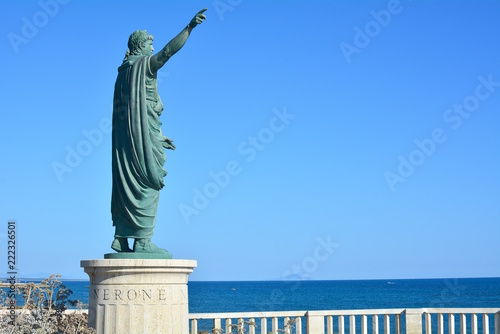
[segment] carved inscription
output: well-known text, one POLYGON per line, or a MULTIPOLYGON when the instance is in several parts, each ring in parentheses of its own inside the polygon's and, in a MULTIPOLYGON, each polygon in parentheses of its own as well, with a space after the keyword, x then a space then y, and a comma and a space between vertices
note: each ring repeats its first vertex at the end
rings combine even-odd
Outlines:
POLYGON ((167 301, 167 293, 166 289, 158 288, 146 288, 142 289, 127 288, 123 289, 115 288, 93 288, 93 292, 91 295, 93 300, 106 301, 116 302, 119 301, 132 302, 136 302, 140 303, 144 302, 167 301))

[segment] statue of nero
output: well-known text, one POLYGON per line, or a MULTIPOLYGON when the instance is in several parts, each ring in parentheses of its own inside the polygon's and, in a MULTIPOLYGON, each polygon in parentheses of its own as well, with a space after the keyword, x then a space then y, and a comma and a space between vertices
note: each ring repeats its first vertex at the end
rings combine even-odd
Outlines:
POLYGON ((113 179, 111 207, 112 217, 115 233, 111 248, 120 253, 134 253, 139 257, 147 257, 148 253, 154 258, 171 258, 171 255, 151 242, 155 225, 160 191, 164 186, 164 178, 167 173, 163 167, 166 160, 165 149, 175 150, 174 141, 162 135, 160 116, 163 110, 163 105, 157 90, 157 72, 171 57, 183 47, 193 29, 206 18, 204 9, 199 11, 186 27, 159 52, 153 55, 153 37, 144 30, 138 30, 132 33, 128 41, 128 50, 122 64, 119 68, 114 90, 112 132, 112 175, 113 179), (134 238, 133 248, 129 249, 128 238, 134 238))

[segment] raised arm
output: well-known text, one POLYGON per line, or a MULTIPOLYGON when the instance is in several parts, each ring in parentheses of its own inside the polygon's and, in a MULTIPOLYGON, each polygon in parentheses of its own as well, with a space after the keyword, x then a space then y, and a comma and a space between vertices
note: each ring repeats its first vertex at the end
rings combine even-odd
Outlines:
POLYGON ((206 8, 198 12, 195 16, 185 28, 175 37, 160 51, 156 54, 151 57, 150 64, 151 71, 154 73, 158 71, 169 59, 172 56, 180 50, 183 46, 187 40, 193 28, 202 23, 206 17, 203 13, 208 9, 206 8))

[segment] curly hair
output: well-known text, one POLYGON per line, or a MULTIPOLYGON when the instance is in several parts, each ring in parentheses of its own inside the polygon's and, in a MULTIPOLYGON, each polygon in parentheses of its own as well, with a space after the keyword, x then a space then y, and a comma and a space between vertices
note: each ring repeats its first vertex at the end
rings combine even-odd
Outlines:
POLYGON ((128 42, 128 46, 129 50, 127 50, 126 57, 128 57, 128 55, 137 55, 141 54, 142 50, 142 48, 141 44, 149 40, 153 41, 153 36, 149 34, 148 34, 146 30, 135 30, 130 36, 128 42))

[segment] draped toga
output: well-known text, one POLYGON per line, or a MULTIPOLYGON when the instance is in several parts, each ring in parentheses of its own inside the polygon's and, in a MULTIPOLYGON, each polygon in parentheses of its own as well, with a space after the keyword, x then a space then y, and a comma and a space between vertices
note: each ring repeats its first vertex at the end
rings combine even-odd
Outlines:
POLYGON ((163 167, 166 160, 164 148, 161 143, 164 139, 161 129, 162 124, 159 118, 163 109, 163 105, 157 91, 156 73, 151 73, 150 66, 150 56, 128 56, 119 68, 115 87, 113 104, 112 151, 112 192, 111 209, 113 224, 116 228, 115 237, 132 238, 152 238, 159 199, 159 191, 164 185, 163 179, 167 173, 163 167))

